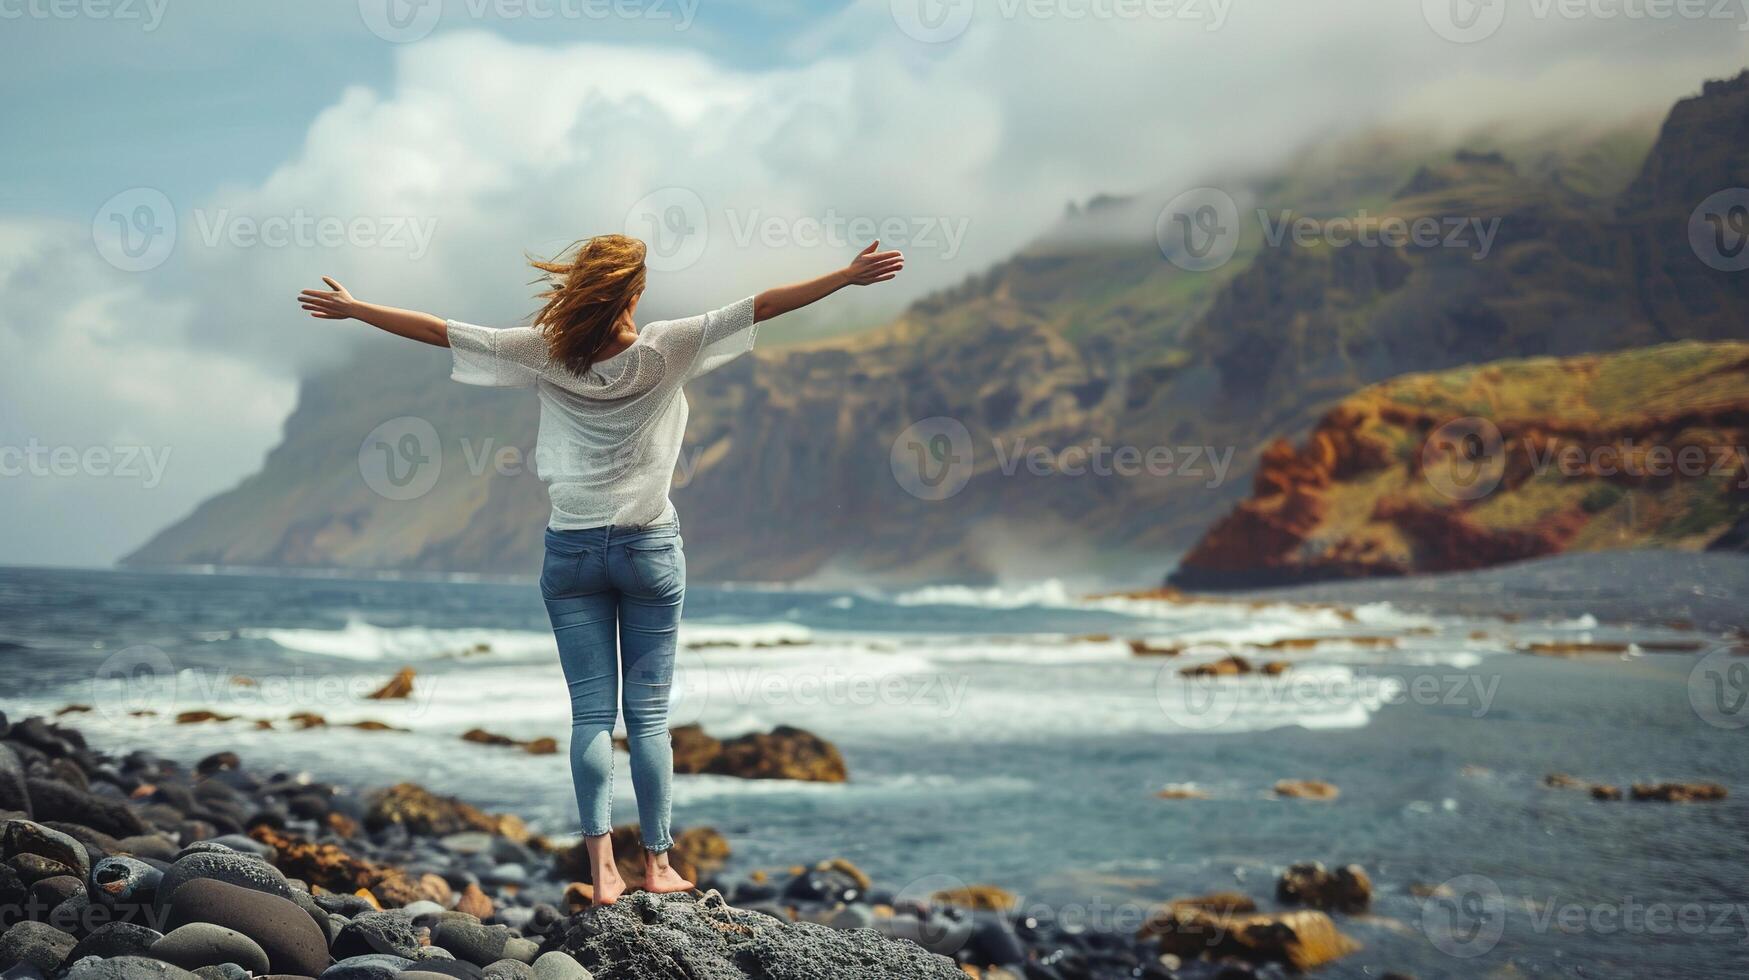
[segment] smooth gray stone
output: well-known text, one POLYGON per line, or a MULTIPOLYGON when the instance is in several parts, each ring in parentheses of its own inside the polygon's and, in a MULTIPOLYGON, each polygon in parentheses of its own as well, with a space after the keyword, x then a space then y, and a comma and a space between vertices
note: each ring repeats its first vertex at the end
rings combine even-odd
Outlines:
POLYGON ((258 943, 236 930, 204 922, 196 922, 177 927, 151 946, 150 955, 190 970, 231 962, 255 973, 267 973, 270 959, 258 943))
POLYGON ((320 974, 320 980, 390 980, 402 972, 416 967, 414 961, 404 957, 378 953, 346 958, 330 966, 320 974))
POLYGON ((511 959, 504 959, 493 963, 484 968, 482 975, 487 980, 534 980, 535 974, 532 967, 527 962, 511 959))
POLYGON ((594 980, 593 975, 571 956, 559 951, 552 951, 542 955, 536 959, 532 967, 534 980, 594 980))

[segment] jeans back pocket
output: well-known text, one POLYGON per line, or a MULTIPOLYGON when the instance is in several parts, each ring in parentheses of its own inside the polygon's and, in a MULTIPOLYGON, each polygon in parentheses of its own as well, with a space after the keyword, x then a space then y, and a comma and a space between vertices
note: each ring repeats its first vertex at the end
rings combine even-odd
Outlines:
POLYGON ((644 595, 658 597, 675 594, 684 588, 685 571, 683 550, 678 536, 662 536, 628 542, 624 547, 632 576, 644 595))

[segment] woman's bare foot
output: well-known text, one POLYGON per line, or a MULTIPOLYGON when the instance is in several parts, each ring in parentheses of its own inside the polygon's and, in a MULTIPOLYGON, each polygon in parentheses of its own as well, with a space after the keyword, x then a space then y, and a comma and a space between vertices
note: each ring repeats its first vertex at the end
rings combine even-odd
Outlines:
POLYGON ((690 891, 695 887, 694 883, 682 877, 670 864, 667 852, 652 852, 645 850, 645 876, 644 889, 653 893, 670 893, 690 891))
POLYGON ((625 892, 626 885, 618 870, 612 847, 611 835, 604 834, 593 837, 585 837, 586 847, 589 855, 593 894, 592 899, 594 905, 611 905, 625 892))

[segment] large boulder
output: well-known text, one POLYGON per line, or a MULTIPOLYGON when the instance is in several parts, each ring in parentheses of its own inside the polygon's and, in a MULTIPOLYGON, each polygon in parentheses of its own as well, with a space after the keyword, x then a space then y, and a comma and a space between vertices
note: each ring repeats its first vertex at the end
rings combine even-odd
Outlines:
POLYGON ((1185 959, 1200 958, 1216 960, 1232 957, 1254 963, 1279 963, 1297 971, 1310 970, 1359 950, 1360 945, 1337 930, 1329 916, 1319 911, 1302 910, 1278 915, 1231 915, 1175 904, 1161 911, 1142 928, 1140 936, 1159 940, 1161 952, 1185 959))
POLYGON ((170 930, 197 921, 230 928, 250 938, 267 954, 272 972, 311 977, 320 975, 329 963, 327 937, 307 912, 288 898, 210 878, 193 878, 177 887, 163 927, 170 930))
POLYGON ((751 733, 723 741, 720 752, 705 769, 707 773, 757 779, 785 779, 839 783, 847 781, 847 770, 842 756, 834 745, 812 733, 788 726, 779 726, 769 733, 751 733))

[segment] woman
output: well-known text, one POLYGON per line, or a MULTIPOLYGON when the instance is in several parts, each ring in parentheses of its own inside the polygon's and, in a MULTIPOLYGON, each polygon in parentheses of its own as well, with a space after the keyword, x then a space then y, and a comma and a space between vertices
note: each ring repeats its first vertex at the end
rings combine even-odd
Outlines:
POLYGON ((552 505, 541 584, 572 702, 571 764, 597 903, 612 904, 625 889, 611 847, 612 732, 623 685, 623 706, 644 849, 645 889, 671 893, 693 888, 669 863, 672 761, 667 712, 685 582, 685 566, 675 510, 668 497, 689 410, 681 385, 752 348, 755 324, 820 300, 845 286, 885 282, 902 270, 903 256, 871 243, 846 267, 807 282, 771 289, 704 315, 638 326, 634 318, 646 281, 644 242, 614 234, 580 242, 558 262, 532 262, 553 282, 531 327, 491 329, 357 300, 335 280, 323 277, 330 290, 303 290, 301 308, 320 319, 357 319, 393 334, 454 351, 453 380, 475 385, 536 388, 542 405, 534 468, 547 484, 552 505))

